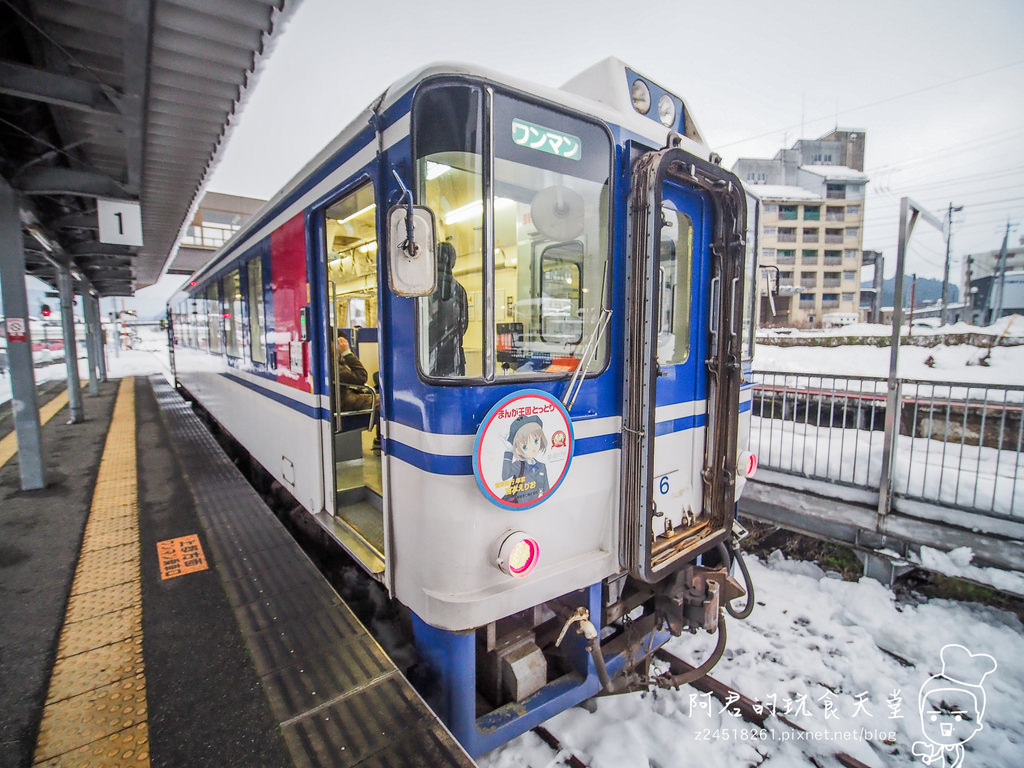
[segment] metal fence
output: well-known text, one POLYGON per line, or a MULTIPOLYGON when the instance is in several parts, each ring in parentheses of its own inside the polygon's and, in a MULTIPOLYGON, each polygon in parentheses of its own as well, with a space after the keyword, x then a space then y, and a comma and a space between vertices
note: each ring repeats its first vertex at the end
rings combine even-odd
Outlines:
POLYGON ((897 381, 898 412, 891 446, 887 444, 885 428, 887 379, 784 372, 754 372, 750 445, 765 468, 845 486, 880 491, 883 458, 891 449, 891 487, 885 496, 898 504, 901 498, 992 516, 1024 519, 1024 421, 1022 417, 1024 387, 901 379, 897 381))

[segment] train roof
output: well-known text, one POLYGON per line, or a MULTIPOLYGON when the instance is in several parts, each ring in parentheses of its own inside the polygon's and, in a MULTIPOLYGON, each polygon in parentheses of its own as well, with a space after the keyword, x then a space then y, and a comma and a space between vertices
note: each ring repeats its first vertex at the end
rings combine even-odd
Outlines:
POLYGON ((210 261, 190 276, 168 301, 177 300, 188 285, 218 267, 225 252, 242 240, 273 210, 330 158, 369 126, 375 113, 384 114, 421 83, 430 78, 447 75, 458 75, 490 81, 550 101, 630 132, 658 147, 666 146, 669 130, 656 119, 639 114, 632 106, 629 89, 631 76, 640 77, 661 91, 669 93, 682 103, 686 129, 682 141, 683 147, 693 154, 708 159, 710 152, 685 99, 638 72, 616 57, 607 57, 575 76, 558 88, 512 77, 484 67, 458 62, 434 62, 414 71, 394 82, 372 103, 363 110, 332 140, 319 152, 252 217, 210 261))

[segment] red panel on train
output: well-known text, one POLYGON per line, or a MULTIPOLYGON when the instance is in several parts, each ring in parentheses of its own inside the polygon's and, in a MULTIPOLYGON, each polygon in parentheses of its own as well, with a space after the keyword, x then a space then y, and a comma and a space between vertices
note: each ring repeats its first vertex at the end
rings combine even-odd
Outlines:
POLYGON ((270 239, 271 243, 273 304, 277 359, 276 373, 278 382, 307 392, 311 391, 311 382, 308 375, 308 344, 301 343, 300 311, 308 302, 308 289, 306 260, 304 214, 300 213, 272 233, 270 239))

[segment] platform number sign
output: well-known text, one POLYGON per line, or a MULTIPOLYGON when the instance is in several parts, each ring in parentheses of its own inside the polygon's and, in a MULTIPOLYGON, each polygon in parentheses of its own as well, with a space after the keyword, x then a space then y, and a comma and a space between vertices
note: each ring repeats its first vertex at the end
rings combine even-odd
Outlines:
POLYGON ((99 240, 104 243, 134 246, 143 246, 143 240, 141 218, 141 207, 139 203, 130 201, 105 199, 97 199, 97 215, 99 227, 99 240))

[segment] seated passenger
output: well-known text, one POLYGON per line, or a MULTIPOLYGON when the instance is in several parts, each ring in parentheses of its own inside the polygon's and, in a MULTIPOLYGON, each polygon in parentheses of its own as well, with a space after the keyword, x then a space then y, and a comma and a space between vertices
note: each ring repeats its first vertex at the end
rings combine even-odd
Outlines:
POLYGON ((375 395, 369 391, 362 391, 343 385, 365 385, 368 378, 367 371, 361 362, 351 349, 348 339, 340 333, 337 340, 337 377, 339 388, 339 411, 348 411, 370 410, 374 407, 375 395))
POLYGON ((463 337, 468 327, 468 304, 466 292, 452 274, 457 255, 451 243, 441 241, 437 247, 438 282, 436 290, 429 296, 429 372, 431 376, 465 376, 466 362, 463 347, 463 337))

